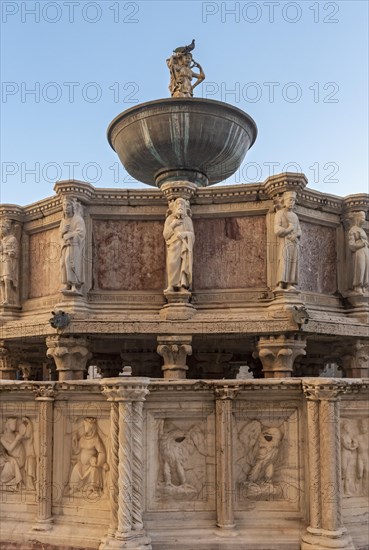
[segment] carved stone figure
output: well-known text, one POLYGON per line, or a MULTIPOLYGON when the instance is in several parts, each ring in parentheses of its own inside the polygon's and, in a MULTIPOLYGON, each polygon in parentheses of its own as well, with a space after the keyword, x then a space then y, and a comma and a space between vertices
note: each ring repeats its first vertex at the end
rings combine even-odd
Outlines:
POLYGON ((11 491, 16 491, 24 487, 28 490, 35 490, 36 472, 36 459, 34 447, 33 428, 31 421, 28 417, 24 417, 20 420, 15 417, 10 417, 6 419, 3 433, 0 438, 1 447, 0 456, 0 483, 3 489, 11 491))
POLYGON ((70 476, 69 485, 69 494, 83 494, 84 497, 91 499, 101 497, 104 491, 105 485, 105 474, 110 469, 106 461, 106 452, 104 444, 98 432, 97 422, 96 418, 90 417, 83 418, 83 424, 72 436, 72 465, 74 463, 70 476))
POLYGON ((343 421, 341 427, 341 456, 342 468, 343 490, 345 495, 350 495, 354 493, 353 481, 352 476, 352 465, 354 464, 356 455, 356 450, 358 446, 357 440, 353 436, 350 427, 347 421, 343 421))
POLYGON ((274 232, 279 238, 278 255, 277 285, 276 290, 280 290, 284 289, 291 290, 295 290, 295 286, 298 282, 298 267, 299 245, 299 240, 301 236, 301 229, 297 215, 293 211, 296 201, 296 193, 292 191, 288 191, 283 194, 283 207, 276 212, 274 226, 274 232))
POLYGON ((206 78, 201 65, 194 61, 191 52, 195 46, 195 40, 188 46, 176 48, 171 57, 167 59, 167 63, 170 73, 170 83, 169 88, 172 97, 192 97, 194 88, 198 85, 206 78), (199 69, 199 73, 196 73, 191 70, 195 67, 199 69), (196 78, 196 82, 192 85, 191 83, 193 78, 196 78))
POLYGON ((168 286, 166 291, 179 291, 182 289, 191 289, 192 283, 193 255, 193 247, 195 239, 192 221, 190 215, 190 209, 185 199, 181 198, 177 198, 168 212, 164 227, 163 235, 166 242, 167 254, 167 278, 168 286))
POLYGON ((15 293, 18 287, 18 270, 19 244, 17 238, 12 233, 12 225, 10 220, 3 220, 0 224, 0 305, 16 304, 15 293))
POLYGON ((368 422, 361 418, 358 422, 358 433, 356 437, 357 445, 357 478, 361 485, 361 489, 365 492, 365 486, 368 482, 369 470, 369 426, 368 422))
POLYGON ((271 483, 273 479, 274 469, 274 464, 277 458, 279 451, 279 447, 283 437, 283 433, 279 428, 273 427, 267 427, 261 430, 258 440, 258 447, 255 462, 248 476, 248 480, 252 482, 266 482, 271 483))
POLYGON ((161 466, 161 470, 159 484, 163 494, 170 495, 190 495, 198 492, 192 480, 191 484, 187 478, 186 471, 190 457, 194 454, 196 450, 202 455, 205 455, 204 445, 205 435, 202 431, 199 426, 192 426, 188 430, 184 430, 178 427, 173 423, 162 420, 159 425, 159 447, 161 466))
POLYGON ((60 226, 60 235, 62 240, 61 263, 61 281, 64 285, 61 290, 63 292, 81 294, 81 288, 84 282, 83 265, 83 256, 86 232, 85 223, 82 215, 81 206, 75 199, 65 198, 63 201, 63 219, 60 226))
POLYGON ((351 222, 352 224, 348 232, 348 246, 352 253, 352 278, 350 284, 350 288, 356 293, 361 293, 361 294, 369 292, 369 244, 368 237, 363 227, 365 220, 365 211, 358 211, 351 214, 351 222))
POLYGON ((266 426, 257 420, 253 420, 249 422, 238 431, 238 446, 236 446, 236 460, 235 469, 237 481, 247 488, 247 496, 250 498, 259 497, 267 499, 272 495, 277 495, 279 490, 274 484, 274 477, 275 467, 280 451, 282 441, 284 436, 284 432, 282 427, 266 426))

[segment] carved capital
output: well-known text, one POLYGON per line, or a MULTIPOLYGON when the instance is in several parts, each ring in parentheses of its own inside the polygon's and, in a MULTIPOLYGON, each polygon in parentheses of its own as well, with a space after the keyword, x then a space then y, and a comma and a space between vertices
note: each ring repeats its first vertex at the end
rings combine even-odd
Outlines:
POLYGON ((175 379, 182 379, 186 378, 186 372, 189 368, 186 364, 187 355, 192 355, 192 348, 191 344, 192 340, 192 336, 176 337, 173 336, 165 337, 158 336, 158 342, 157 353, 163 357, 164 363, 162 367, 164 378, 175 379))
POLYGON ((344 204, 344 214, 351 212, 358 211, 365 211, 365 212, 369 211, 369 198, 368 194, 361 193, 363 194, 355 194, 346 196, 343 200, 344 204))
POLYGON ((285 172, 287 173, 278 174, 267 178, 264 183, 264 191, 270 198, 274 198, 278 195, 287 191, 293 191, 297 192, 303 190, 306 185, 307 185, 308 181, 305 175, 301 173, 293 173, 285 172))
POLYGON ((322 379, 306 379, 302 381, 303 386, 303 390, 305 395, 308 400, 315 401, 337 401, 342 393, 346 393, 347 389, 347 385, 344 380, 338 379, 320 378, 322 379))
POLYGON ((54 384, 49 384, 40 386, 34 388, 35 400, 38 401, 54 401, 55 398, 57 393, 54 384))
POLYGON ((167 200, 169 204, 178 198, 182 198, 189 201, 193 196, 197 188, 197 186, 189 181, 184 180, 180 181, 177 181, 165 183, 161 185, 160 189, 167 200))
POLYGON ((140 402, 144 401, 146 396, 149 392, 147 387, 150 380, 149 378, 141 378, 139 379, 132 379, 128 381, 115 379, 114 383, 112 382, 101 381, 101 391, 108 401, 113 402, 140 402))
POLYGON ((72 337, 55 335, 46 338, 47 352, 47 357, 54 359, 59 376, 59 381, 74 380, 83 379, 83 377, 88 361, 92 356, 88 348, 88 343, 87 339, 80 337, 72 337))
POLYGON ((262 361, 264 376, 267 378, 281 378, 291 376, 295 359, 300 356, 305 355, 306 341, 300 335, 296 335, 296 337, 292 338, 284 336, 279 336, 261 337, 257 345, 257 351, 255 355, 262 361))
POLYGON ((215 387, 214 391, 216 399, 221 400, 232 400, 236 398, 239 392, 239 387, 237 386, 225 386, 221 387, 215 387))

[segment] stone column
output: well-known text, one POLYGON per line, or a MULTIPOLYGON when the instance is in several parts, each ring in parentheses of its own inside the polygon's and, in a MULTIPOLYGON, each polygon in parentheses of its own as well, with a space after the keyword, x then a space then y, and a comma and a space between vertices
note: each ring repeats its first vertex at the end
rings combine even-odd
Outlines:
POLYGON ((164 226, 163 236, 166 242, 167 252, 166 272, 167 276, 167 287, 164 291, 164 295, 168 303, 162 309, 160 314, 163 319, 182 320, 191 318, 196 312, 194 306, 190 304, 192 293, 193 255, 193 246, 195 238, 191 216, 190 201, 196 190, 196 185, 185 179, 168 179, 165 173, 155 181, 168 202, 167 217, 164 226))
POLYGON ((52 357, 55 362, 59 378, 59 381, 78 380, 83 379, 87 364, 87 362, 92 356, 88 348, 88 343, 86 338, 71 336, 65 336, 55 335, 46 338, 47 352, 47 357, 52 357))
POLYGON ((238 395, 238 388, 225 386, 215 388, 216 404, 215 412, 216 458, 217 516, 217 526, 222 529, 232 529, 235 527, 234 518, 234 493, 235 489, 233 479, 232 433, 232 407, 233 399, 238 395))
POLYGON ((186 361, 187 355, 192 355, 192 336, 158 336, 157 340, 158 342, 157 353, 163 357, 164 363, 162 367, 164 378, 169 379, 185 379, 188 368, 186 361))
POLYGON ((282 335, 278 336, 274 336, 260 337, 255 355, 261 360, 263 366, 263 370, 265 378, 279 378, 290 377, 292 374, 294 362, 297 357, 305 355, 306 341, 297 333, 295 337, 282 335))
POLYGON ((38 404, 39 447, 39 458, 37 476, 37 497, 38 501, 37 522, 33 527, 33 530, 40 531, 46 531, 52 529, 53 520, 52 513, 52 483, 53 477, 52 473, 53 465, 53 436, 54 422, 53 411, 55 395, 56 393, 53 385, 47 384, 36 388, 36 395, 35 399, 38 404))
POLYGON ((12 354, 7 348, 4 341, 0 339, 0 380, 15 380, 16 378, 17 366, 17 362, 13 352, 12 354))
POLYGON ((148 391, 147 386, 150 379, 140 378, 132 379, 128 381, 124 380, 109 384, 105 381, 101 381, 103 393, 111 403, 111 424, 110 441, 111 481, 110 496, 111 516, 108 535, 104 541, 102 548, 107 549, 113 548, 118 549, 151 550, 150 540, 146 535, 143 528, 142 511, 143 479, 143 417, 142 412, 143 402, 148 391))
POLYGON ((345 391, 345 384, 342 380, 328 379, 306 379, 303 383, 303 388, 308 401, 308 438, 310 493, 310 524, 302 538, 301 550, 319 550, 339 548, 345 550, 354 550, 354 546, 342 523, 342 512, 341 465, 339 423, 339 394, 345 391))

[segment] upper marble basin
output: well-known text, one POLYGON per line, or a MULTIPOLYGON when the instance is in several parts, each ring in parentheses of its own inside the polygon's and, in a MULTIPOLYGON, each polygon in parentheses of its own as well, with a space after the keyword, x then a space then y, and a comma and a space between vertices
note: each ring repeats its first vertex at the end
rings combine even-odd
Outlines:
POLYGON ((160 185, 163 181, 163 173, 180 177, 184 173, 198 185, 215 184, 230 177, 240 166, 248 150, 253 144, 257 135, 257 128, 253 119, 243 111, 229 104, 212 100, 197 98, 167 98, 140 104, 127 110, 117 116, 110 124, 107 132, 109 143, 117 153, 127 172, 137 180, 150 185, 160 185))

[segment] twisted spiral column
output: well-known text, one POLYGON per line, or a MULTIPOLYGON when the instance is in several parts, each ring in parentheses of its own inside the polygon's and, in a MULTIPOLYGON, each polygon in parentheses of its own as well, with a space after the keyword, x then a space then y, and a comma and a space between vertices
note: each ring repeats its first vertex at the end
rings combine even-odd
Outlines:
POLYGON ((142 431, 143 421, 143 402, 134 402, 133 405, 132 441, 132 465, 133 483, 132 516, 132 526, 133 530, 142 530, 143 528, 142 512, 143 484, 143 435, 142 431))
POLYGON ((132 446, 132 403, 127 401, 119 401, 119 451, 118 480, 119 494, 118 525, 116 538, 124 538, 125 534, 129 533, 131 529, 132 523, 132 466, 131 458, 132 446))
POLYGON ((119 476, 118 473, 119 451, 119 410, 118 403, 112 401, 111 406, 110 423, 110 481, 111 485, 110 490, 110 506, 111 512, 109 530, 109 535, 114 537, 118 524, 118 480, 119 476))
POLYGON ((33 526, 33 530, 40 531, 46 531, 52 529, 52 459, 54 418, 53 405, 55 397, 55 391, 53 385, 42 385, 35 389, 36 395, 35 399, 38 404, 39 445, 39 459, 37 471, 37 498, 38 502, 37 519, 37 523, 33 526))

